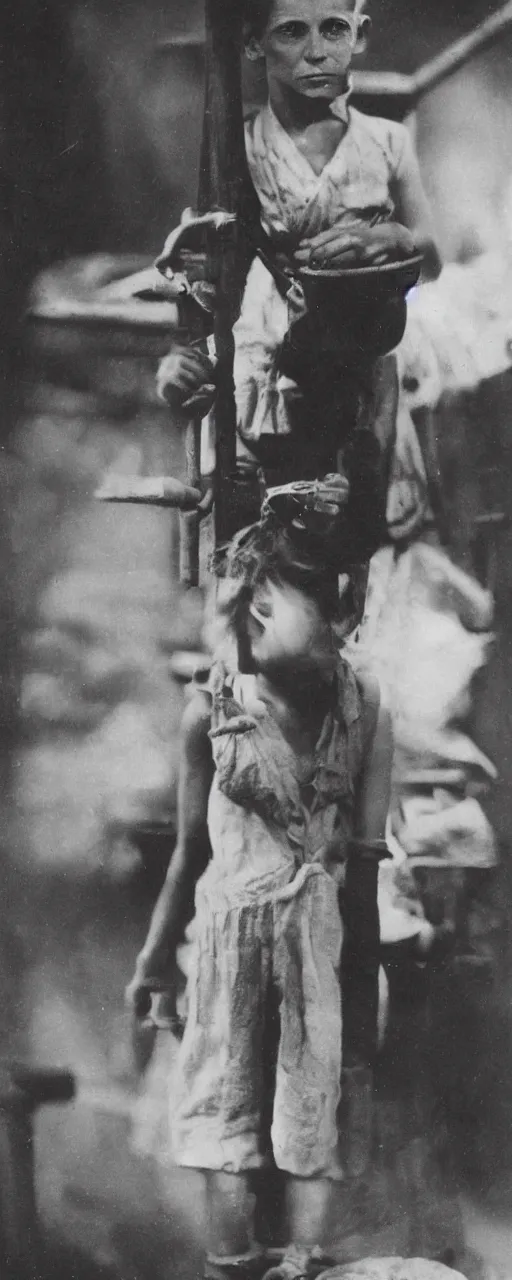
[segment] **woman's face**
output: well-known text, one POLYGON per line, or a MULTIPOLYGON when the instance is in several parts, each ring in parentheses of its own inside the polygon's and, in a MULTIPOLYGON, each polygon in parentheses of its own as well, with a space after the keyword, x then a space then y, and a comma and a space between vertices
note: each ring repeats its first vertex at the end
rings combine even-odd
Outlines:
POLYGON ((310 98, 327 98, 332 101, 345 91, 347 74, 357 43, 361 20, 354 12, 354 0, 275 0, 265 31, 258 45, 265 58, 268 84, 271 95, 274 88, 293 90, 300 95, 310 98))
POLYGON ((248 635, 252 658, 257 669, 268 674, 285 672, 289 675, 294 673, 329 674, 334 668, 336 655, 331 627, 323 616, 316 602, 303 592, 289 585, 267 582, 256 589, 249 609, 248 624, 248 635))

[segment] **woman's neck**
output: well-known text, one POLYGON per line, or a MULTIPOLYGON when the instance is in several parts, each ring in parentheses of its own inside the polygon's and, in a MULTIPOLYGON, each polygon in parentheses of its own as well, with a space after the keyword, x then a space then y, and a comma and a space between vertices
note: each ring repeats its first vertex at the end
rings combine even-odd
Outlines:
POLYGON ((278 83, 271 83, 269 87, 269 103, 278 121, 287 132, 292 134, 306 130, 309 126, 333 120, 333 116, 331 110, 332 100, 325 98, 313 99, 297 93, 288 87, 278 83))

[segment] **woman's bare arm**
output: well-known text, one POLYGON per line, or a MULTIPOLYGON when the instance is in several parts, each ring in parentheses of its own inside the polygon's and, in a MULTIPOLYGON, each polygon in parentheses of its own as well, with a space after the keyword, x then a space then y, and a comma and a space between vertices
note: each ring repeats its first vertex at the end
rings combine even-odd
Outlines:
POLYGON ((208 857, 207 808, 213 773, 213 766, 208 732, 210 727, 210 704, 206 695, 198 692, 186 709, 182 724, 182 747, 178 788, 177 841, 164 884, 154 909, 146 941, 137 959, 134 977, 127 990, 127 999, 137 1012, 145 1012, 149 1006, 148 981, 167 976, 169 965, 193 912, 195 886, 208 857))
POLYGON ((422 253, 424 258, 423 275, 425 279, 437 279, 442 268, 442 260, 437 243, 433 219, 428 199, 424 189, 418 160, 411 147, 406 166, 396 182, 396 188, 394 193, 395 203, 395 217, 411 234, 418 251, 422 253))

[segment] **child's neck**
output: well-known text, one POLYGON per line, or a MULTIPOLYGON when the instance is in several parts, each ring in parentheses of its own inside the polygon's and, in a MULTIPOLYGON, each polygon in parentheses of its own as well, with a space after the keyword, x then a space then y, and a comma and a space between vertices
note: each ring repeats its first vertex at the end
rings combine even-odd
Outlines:
POLYGON ((279 122, 289 134, 304 132, 309 126, 320 125, 324 122, 334 122, 335 118, 331 111, 333 100, 325 98, 310 98, 298 93, 279 83, 269 84, 269 102, 272 109, 279 122))
POLYGON ((327 665, 325 669, 305 674, 301 677, 296 668, 292 669, 268 672, 258 671, 257 676, 257 685, 258 691, 263 700, 286 704, 300 716, 310 717, 312 706, 322 719, 327 712, 332 699, 334 676, 334 666, 327 665))

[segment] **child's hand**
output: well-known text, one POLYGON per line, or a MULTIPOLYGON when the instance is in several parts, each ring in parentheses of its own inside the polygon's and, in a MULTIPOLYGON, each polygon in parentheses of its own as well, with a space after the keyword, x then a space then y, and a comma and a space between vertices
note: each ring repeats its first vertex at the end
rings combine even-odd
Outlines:
POLYGON ((185 274, 190 284, 194 283, 207 281, 208 277, 208 262, 206 253, 192 250, 182 249, 176 256, 174 260, 176 270, 185 274))
POLYGON ((178 1029, 180 1019, 177 1013, 176 1005, 177 993, 175 983, 163 982, 159 980, 143 979, 137 971, 125 992, 125 1002, 128 1009, 134 1018, 141 1021, 150 1017, 156 1026, 178 1029))
POLYGON ((125 1005, 135 1018, 140 1019, 147 1018, 150 1012, 152 1000, 151 991, 144 980, 136 973, 126 988, 125 993, 125 1005))
POLYGON ((190 280, 201 280, 205 278, 206 257, 205 252, 205 235, 207 240, 213 237, 217 241, 236 220, 234 215, 221 211, 211 211, 200 216, 190 209, 185 209, 179 226, 174 229, 167 238, 163 249, 156 262, 156 266, 161 273, 169 278, 175 271, 184 270, 190 280))
POLYGON ((193 408, 194 414, 203 416, 209 412, 213 404, 215 392, 215 372, 213 362, 198 348, 176 344, 170 354, 160 362, 157 374, 157 394, 174 409, 193 408))

